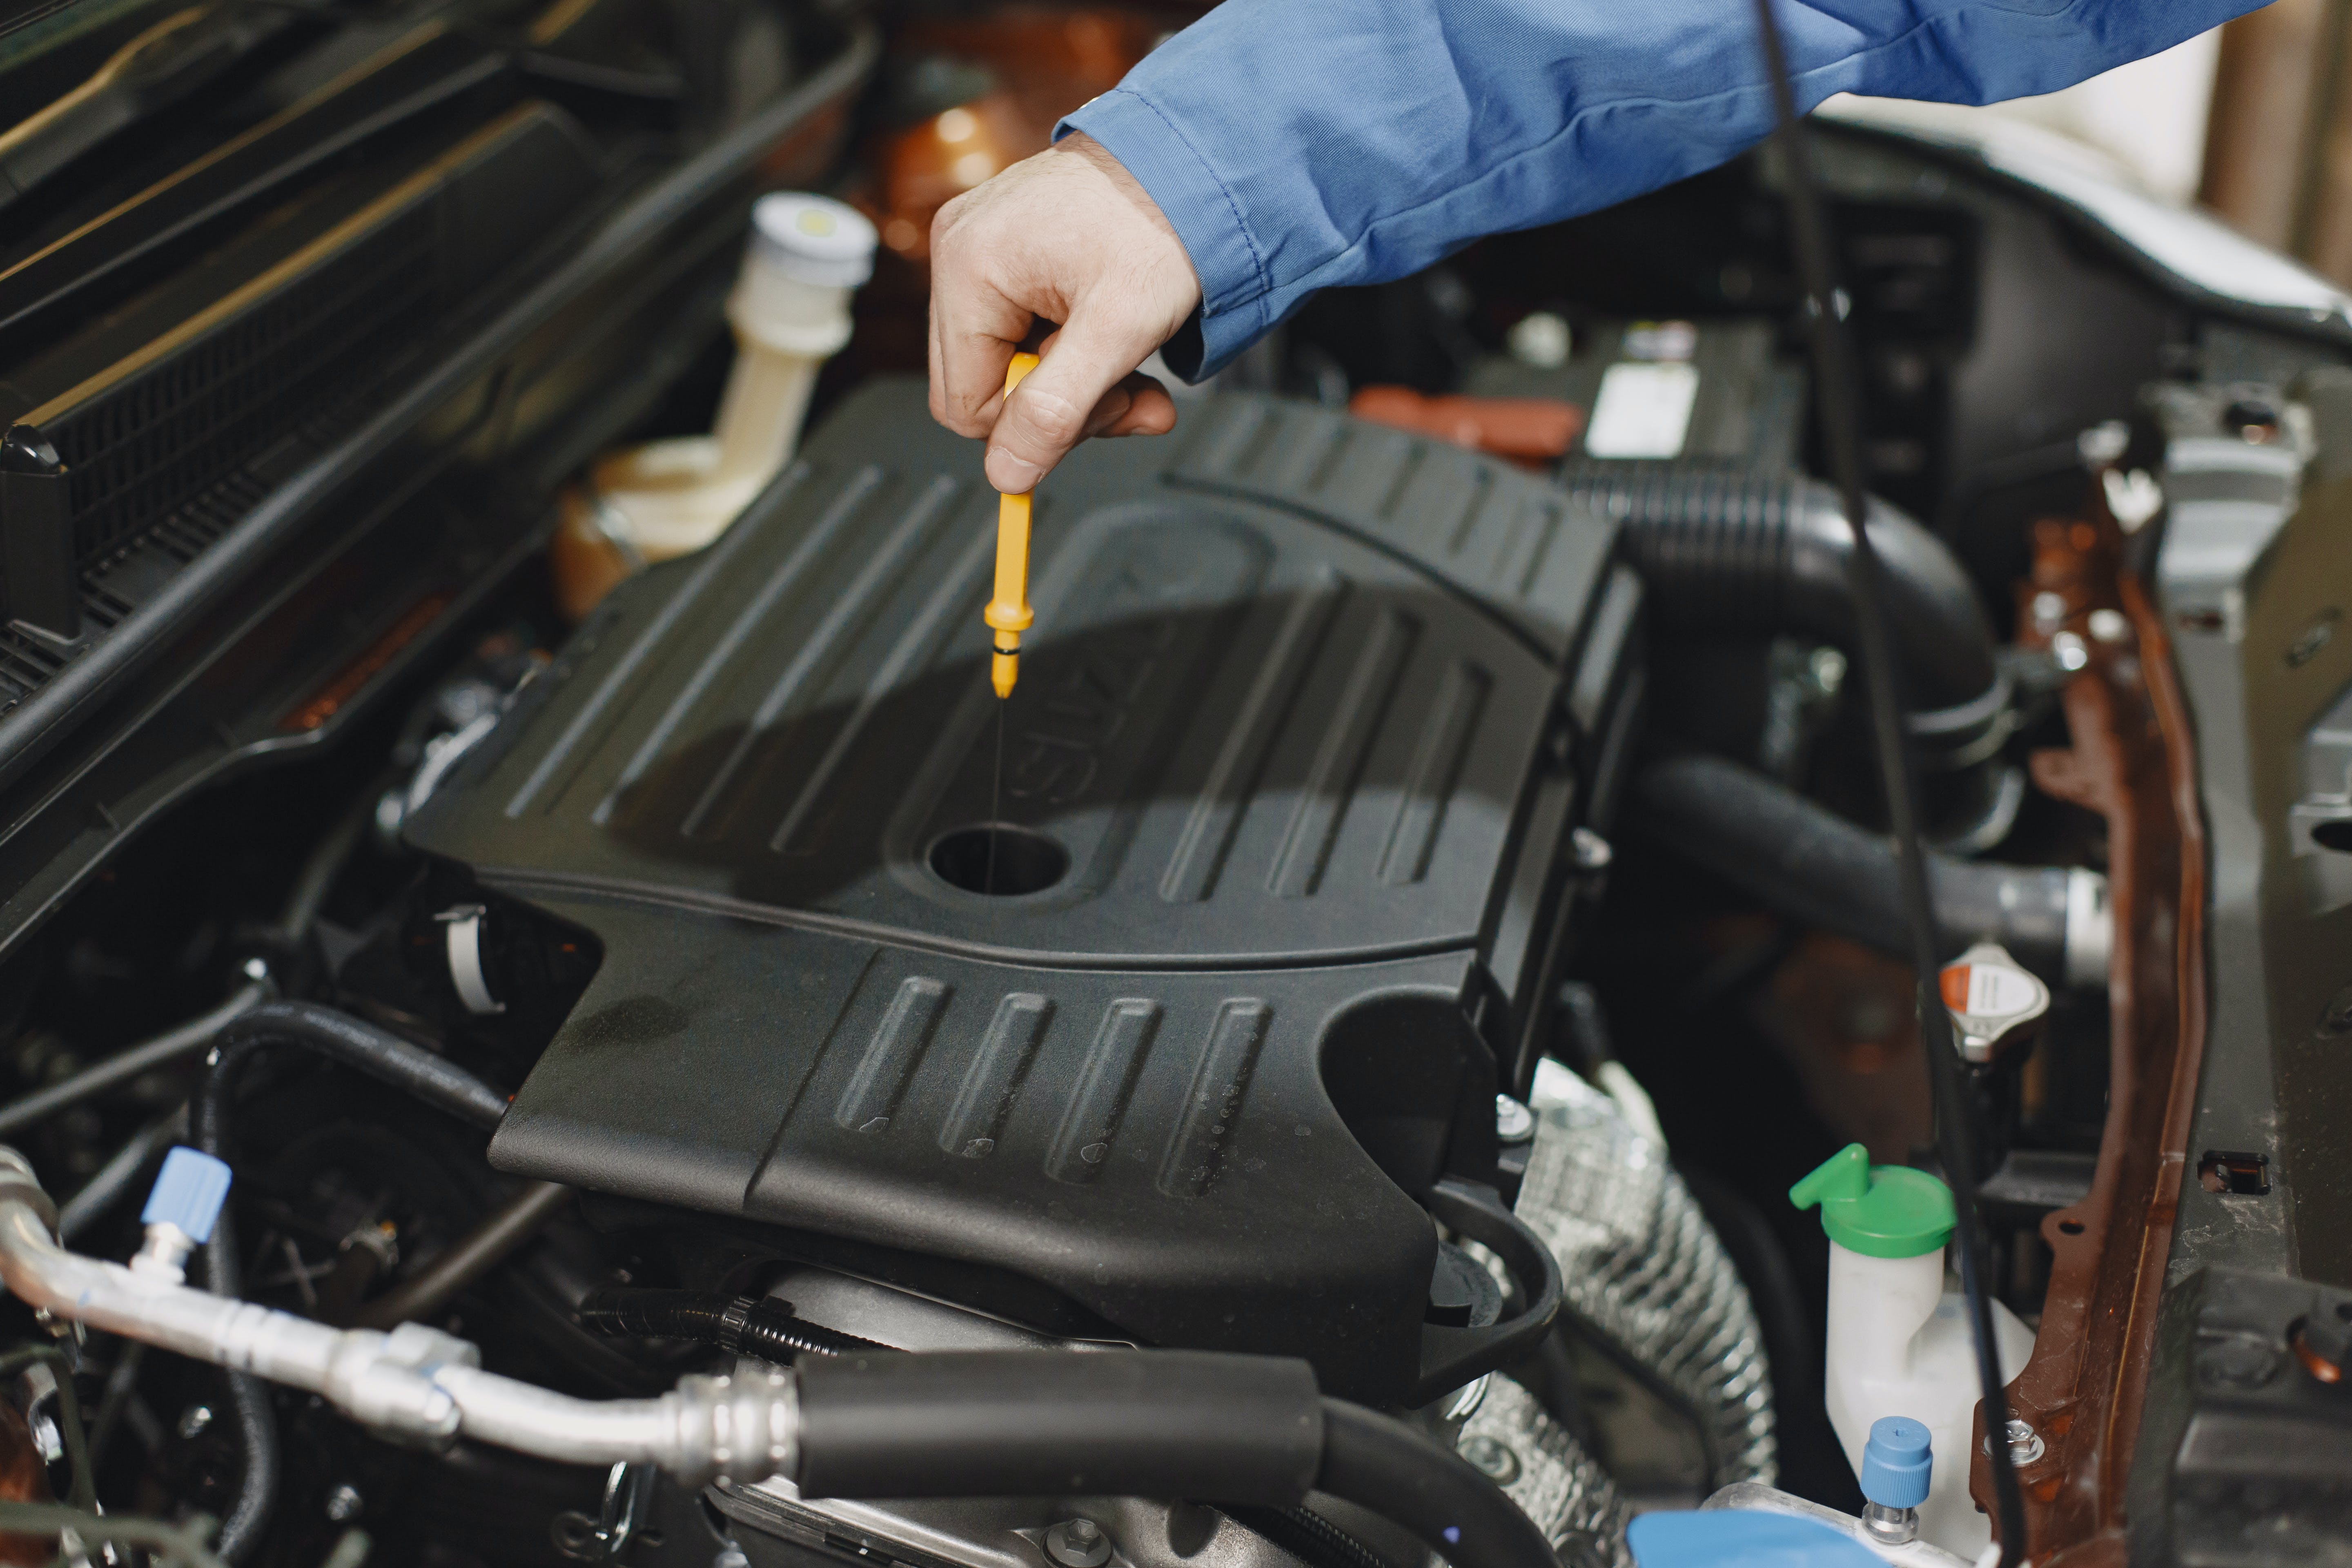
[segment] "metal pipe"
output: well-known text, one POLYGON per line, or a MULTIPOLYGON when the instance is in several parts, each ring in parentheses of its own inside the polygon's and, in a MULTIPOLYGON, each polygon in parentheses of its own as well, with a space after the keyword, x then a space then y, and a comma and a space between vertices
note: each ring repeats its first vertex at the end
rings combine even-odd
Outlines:
POLYGON ((352 1321, 358 1326, 388 1329, 402 1322, 429 1317, 539 1232, 570 1199, 573 1189, 560 1184, 533 1181, 444 1251, 418 1273, 362 1309, 352 1321))
POLYGON ((206 1045, 227 1023, 268 999, 273 990, 267 983, 257 981, 244 986, 218 1006, 164 1033, 108 1058, 68 1079, 20 1099, 0 1110, 0 1136, 9 1136, 62 1110, 100 1094, 120 1083, 191 1054, 206 1045))
POLYGON ((654 1463, 698 1487, 720 1473, 749 1482, 793 1469, 797 1457, 798 1414, 794 1384, 782 1372, 739 1377, 688 1377, 669 1393, 652 1399, 594 1401, 571 1397, 479 1370, 479 1351, 469 1342, 412 1322, 387 1333, 371 1329, 335 1330, 295 1315, 187 1288, 164 1277, 70 1253, 50 1239, 48 1201, 22 1154, 0 1147, 0 1283, 25 1303, 52 1316, 321 1395, 360 1424, 439 1444, 465 1436, 570 1464, 654 1463))

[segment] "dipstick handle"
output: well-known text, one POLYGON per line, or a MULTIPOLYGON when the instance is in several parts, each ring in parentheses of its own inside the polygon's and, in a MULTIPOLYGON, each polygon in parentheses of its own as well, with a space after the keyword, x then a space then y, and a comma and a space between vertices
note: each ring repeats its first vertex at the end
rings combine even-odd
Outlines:
MULTIPOLYGON (((1032 510, 1031 492, 1000 494, 997 557, 992 597, 982 615, 992 634, 992 684, 1000 699, 1009 699, 1017 679, 1020 634, 1033 624, 1034 616, 1026 596, 1032 510)), ((1004 389, 1008 398, 1024 377, 1040 363, 1037 354, 1014 353, 1007 368, 1004 389)))

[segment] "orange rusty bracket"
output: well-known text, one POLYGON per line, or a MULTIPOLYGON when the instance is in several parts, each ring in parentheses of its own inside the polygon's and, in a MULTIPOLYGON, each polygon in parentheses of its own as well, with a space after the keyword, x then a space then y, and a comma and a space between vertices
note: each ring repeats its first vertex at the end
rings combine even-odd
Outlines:
MULTIPOLYGON (((2031 758, 2036 785, 2105 816, 2109 840, 2110 903, 2116 920, 2110 981, 2110 1104, 2090 1193, 2076 1205, 2045 1216, 2041 1232, 2054 1255, 2035 1352, 2007 1390, 2014 1415, 2033 1426, 2044 1452, 2021 1470, 2030 1550, 2038 1567, 2099 1568, 2126 1562, 2124 1490, 2141 1415, 2205 1033, 2203 949, 2204 846, 2189 722, 2162 621, 2140 584, 2121 568, 2121 531, 2098 498, 2087 516, 2037 524, 2032 580, 2021 594, 2058 593, 2068 605, 2063 626, 2082 631, 2093 608, 2122 609, 2136 636, 2120 647, 2084 638, 2094 657, 2062 694, 2072 746, 2031 758)), ((1992 1512, 1981 1409, 1970 1451, 1972 1497, 1992 1512)))

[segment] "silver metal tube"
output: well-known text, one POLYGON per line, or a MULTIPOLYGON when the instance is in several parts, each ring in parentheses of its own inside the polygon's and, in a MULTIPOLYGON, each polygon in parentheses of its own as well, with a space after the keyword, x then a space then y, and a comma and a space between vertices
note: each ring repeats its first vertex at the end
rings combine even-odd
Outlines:
POLYGON ((187 1288, 160 1272, 143 1272, 68 1252, 51 1239, 45 1198, 22 1155, 0 1147, 0 1282, 26 1304, 51 1315, 321 1395, 362 1424, 440 1442, 464 1436, 560 1461, 583 1464, 653 1463, 698 1486, 718 1476, 752 1483, 796 1467, 797 1387, 788 1372, 766 1371, 732 1378, 690 1377, 657 1399, 580 1400, 480 1370, 473 1344, 413 1322, 391 1331, 336 1330, 295 1315, 187 1288))
POLYGON ((467 1437, 565 1463, 597 1466, 625 1462, 669 1465, 675 1458, 682 1423, 676 1392, 655 1398, 594 1402, 578 1399, 470 1368, 444 1368, 436 1378, 459 1403, 463 1430, 467 1437))

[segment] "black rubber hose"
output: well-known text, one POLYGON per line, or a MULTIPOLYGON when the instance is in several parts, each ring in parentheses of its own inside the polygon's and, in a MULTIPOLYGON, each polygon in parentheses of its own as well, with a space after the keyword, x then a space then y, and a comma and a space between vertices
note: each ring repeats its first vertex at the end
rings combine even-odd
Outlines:
POLYGON ((592 1331, 608 1335, 697 1341, 772 1363, 790 1364, 803 1355, 827 1355, 890 1351, 895 1348, 797 1318, 791 1302, 774 1298, 650 1289, 601 1291, 584 1299, 577 1311, 579 1323, 592 1331))
POLYGON ((1312 1370, 1301 1361, 1199 1352, 1109 1350, 1080 1352, 1030 1351, 859 1354, 808 1358, 796 1369, 801 1415, 799 1486, 805 1496, 856 1498, 1032 1496, 1063 1494, 1145 1495, 1292 1507, 1303 1501, 1321 1458, 1323 1420, 1312 1370))
MULTIPOLYGON (((1853 539, 1832 488, 1799 475, 1685 464, 1589 461, 1570 466, 1561 479, 1572 495, 1621 521, 1625 549, 1653 591, 1657 610, 1669 624, 1713 632, 1808 631, 1852 646, 1855 629, 1847 564, 1853 539)), ((2006 703, 2006 684, 1996 663, 1994 637, 1969 577, 1948 547, 1929 531, 1897 510, 1874 500, 1867 529, 1878 554, 1889 629, 1896 644, 1916 727, 1938 729, 1930 713, 1953 710, 1946 726, 1960 723, 1965 711, 1983 704, 1988 722, 2006 703)))
MULTIPOLYGON (((224 1374, 228 1411, 243 1454, 237 1489, 223 1518, 215 1544, 215 1554, 229 1564, 246 1561, 259 1545, 270 1521, 279 1485, 280 1466, 278 1431, 271 1392, 264 1380, 249 1373, 227 1370, 224 1374)), ((239 1254, 232 1213, 224 1206, 202 1251, 208 1289, 217 1295, 233 1298, 241 1294, 239 1254)), ((205 1152, 219 1155, 217 1140, 206 1143, 199 1133, 198 1143, 205 1152)))
MULTIPOLYGON (((802 1355, 836 1355, 894 1348, 798 1319, 790 1303, 781 1299, 651 1289, 598 1291, 583 1300, 576 1316, 583 1328, 606 1335, 695 1340, 775 1363, 791 1363, 802 1355)), ((1304 1507, 1285 1508, 1235 1503, 1223 1508, 1232 1519, 1314 1568, 1389 1568, 1376 1553, 1336 1523, 1304 1507)))
MULTIPOLYGON (((223 1026, 192 1105, 191 1131, 197 1148, 218 1158, 226 1158, 229 1106, 242 1068, 265 1047, 282 1044, 305 1046, 404 1089, 478 1125, 495 1128, 508 1102, 481 1080, 425 1049, 335 1010, 310 1003, 280 1001, 253 1008, 223 1026)), ((226 1373, 227 1401, 244 1452, 236 1494, 224 1517, 215 1551, 223 1560, 236 1563, 250 1556, 267 1531, 278 1490, 280 1455, 274 1405, 268 1385, 249 1373, 226 1373)), ((233 1214, 225 1207, 203 1252, 209 1289, 232 1298, 242 1292, 233 1214)))
POLYGON ((386 1082, 480 1128, 493 1131, 504 1116, 509 1101, 478 1077, 428 1050, 352 1016, 315 1003, 279 1000, 247 1010, 224 1026, 216 1038, 206 1077, 194 1100, 192 1121, 201 1147, 214 1153, 224 1140, 222 1123, 235 1079, 256 1051, 266 1046, 288 1045, 303 1047, 386 1082))
POLYGON ((1325 1398, 1323 1457, 1315 1482, 1319 1490, 1372 1510, 1407 1528, 1459 1568, 1552 1568, 1558 1560, 1540 1531, 1511 1500, 1466 1460, 1433 1444, 1403 1423, 1349 1402, 1325 1398))
MULTIPOLYGON (((1628 817, 1637 831, 1725 879, 1765 905, 1804 922, 1897 957, 1910 958, 1895 845, 1759 773, 1719 758, 1693 754, 1654 762, 1637 773, 1628 795, 1628 817)), ((2070 874, 2067 869, 1963 860, 1930 850, 1927 854, 1930 885, 1948 959, 1977 940, 1996 940, 2021 963, 2053 981, 2065 978, 2070 874)))
POLYGON ((1305 1362, 1195 1351, 1099 1351, 813 1356, 797 1369, 801 1438, 796 1482, 804 1497, 880 1498, 1097 1494, 1175 1497, 1282 1510, 1297 1509, 1312 1488, 1367 1508, 1407 1528, 1459 1568, 1557 1568, 1555 1557, 1535 1524, 1477 1469, 1401 1423, 1351 1404, 1321 1397, 1305 1362))

